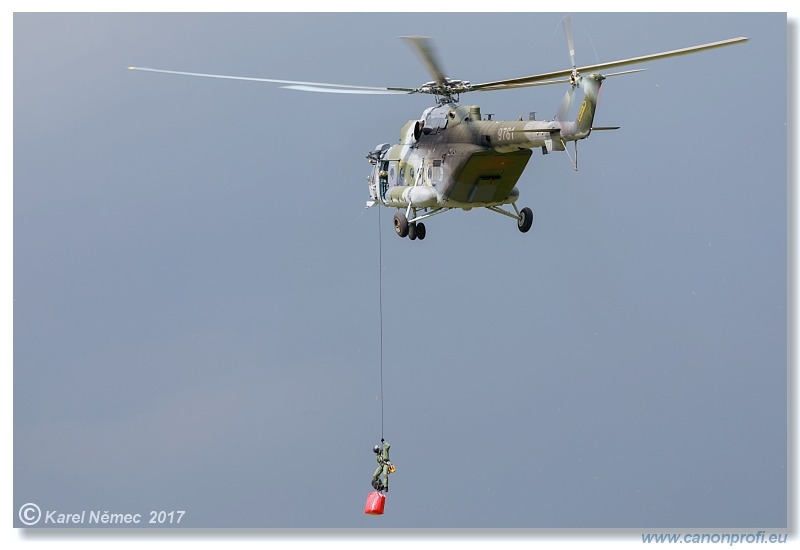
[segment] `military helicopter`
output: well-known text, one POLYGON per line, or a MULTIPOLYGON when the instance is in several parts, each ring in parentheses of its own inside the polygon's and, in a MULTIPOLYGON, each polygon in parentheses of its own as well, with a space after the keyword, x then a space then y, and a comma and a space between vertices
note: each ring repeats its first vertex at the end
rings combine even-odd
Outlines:
POLYGON ((748 38, 740 37, 658 53, 578 67, 575 62, 575 53, 570 16, 565 16, 562 21, 572 68, 534 75, 475 84, 446 77, 429 38, 421 36, 402 36, 415 51, 434 80, 417 87, 382 87, 285 80, 188 72, 139 67, 128 67, 133 70, 201 77, 277 83, 288 89, 312 92, 347 94, 432 94, 436 104, 424 110, 419 118, 407 122, 401 129, 399 142, 379 144, 366 155, 372 167, 367 180, 369 193, 368 208, 376 205, 396 208, 393 223, 397 236, 423 240, 426 235, 425 219, 455 209, 468 211, 474 208, 484 208, 516 220, 519 231, 527 233, 533 225, 534 213, 529 207, 518 208, 517 203, 520 193, 516 185, 535 149, 539 147, 544 155, 554 151, 564 151, 569 155, 567 144, 573 143, 575 158, 569 158, 577 171, 577 143, 596 130, 613 130, 619 127, 593 127, 599 90, 605 78, 643 71, 639 69, 603 74, 598 71, 717 48, 744 42, 748 38), (532 113, 528 121, 492 120, 492 115, 483 117, 478 105, 459 105, 460 95, 469 92, 483 92, 555 84, 569 84, 553 120, 536 120, 532 113), (567 120, 578 88, 584 96, 574 120, 567 120))

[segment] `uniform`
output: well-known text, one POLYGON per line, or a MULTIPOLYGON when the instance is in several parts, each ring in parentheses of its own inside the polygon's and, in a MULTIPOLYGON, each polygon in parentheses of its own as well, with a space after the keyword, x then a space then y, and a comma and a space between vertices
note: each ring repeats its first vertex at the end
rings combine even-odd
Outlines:
POLYGON ((378 465, 373 474, 372 481, 372 486, 378 491, 388 491, 388 482, 391 464, 389 454, 390 445, 382 439, 381 441, 382 446, 377 445, 372 449, 376 454, 376 460, 378 465))

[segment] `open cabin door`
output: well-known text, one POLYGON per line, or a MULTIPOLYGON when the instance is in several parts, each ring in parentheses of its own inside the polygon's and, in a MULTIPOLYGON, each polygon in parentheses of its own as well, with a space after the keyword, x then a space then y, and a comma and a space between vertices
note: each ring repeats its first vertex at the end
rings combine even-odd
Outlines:
POLYGON ((400 165, 399 160, 384 160, 379 163, 379 185, 382 201, 385 201, 386 194, 389 188, 403 184, 400 180, 400 165))

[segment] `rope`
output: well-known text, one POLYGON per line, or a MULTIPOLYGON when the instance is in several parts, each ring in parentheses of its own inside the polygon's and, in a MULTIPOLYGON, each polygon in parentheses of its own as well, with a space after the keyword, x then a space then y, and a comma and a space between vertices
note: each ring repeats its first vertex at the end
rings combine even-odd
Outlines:
POLYGON ((381 225, 380 213, 383 205, 378 204, 378 234, 379 238, 378 251, 379 260, 378 264, 379 276, 379 312, 380 342, 379 346, 380 350, 379 354, 380 374, 380 396, 381 418, 381 440, 384 440, 384 403, 383 380, 383 324, 382 301, 382 248, 381 225))

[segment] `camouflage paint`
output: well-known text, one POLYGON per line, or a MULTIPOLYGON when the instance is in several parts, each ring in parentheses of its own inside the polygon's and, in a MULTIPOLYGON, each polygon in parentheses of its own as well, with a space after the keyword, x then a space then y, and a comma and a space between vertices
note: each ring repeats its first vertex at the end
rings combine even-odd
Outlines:
POLYGON ((564 151, 566 143, 586 138, 591 132, 597 96, 603 77, 593 74, 583 77, 584 96, 575 121, 541 120, 518 121, 482 120, 479 107, 448 102, 426 109, 418 120, 410 120, 401 129, 399 143, 392 146, 382 145, 367 156, 374 167, 368 179, 371 199, 369 206, 377 203, 396 208, 470 208, 512 204, 520 195, 515 186, 532 155, 531 148, 542 148, 543 152, 564 151))

